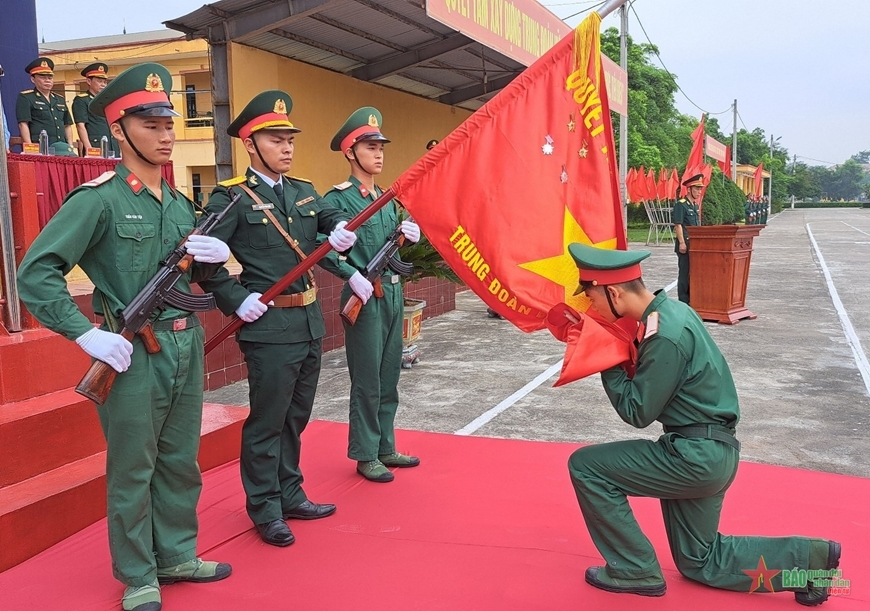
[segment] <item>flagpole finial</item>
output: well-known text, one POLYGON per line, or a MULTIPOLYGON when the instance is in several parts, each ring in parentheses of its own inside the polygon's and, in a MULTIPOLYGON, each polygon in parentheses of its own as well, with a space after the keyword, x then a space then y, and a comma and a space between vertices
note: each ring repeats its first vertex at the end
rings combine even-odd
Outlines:
POLYGON ((604 18, 614 11, 622 6, 628 0, 610 0, 598 11, 597 11, 601 18, 604 18))

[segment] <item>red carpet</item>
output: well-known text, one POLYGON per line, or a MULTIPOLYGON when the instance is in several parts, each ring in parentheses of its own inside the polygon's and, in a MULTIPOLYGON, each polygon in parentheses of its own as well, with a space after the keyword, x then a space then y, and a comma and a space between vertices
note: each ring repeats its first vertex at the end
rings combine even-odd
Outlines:
MULTIPOLYGON (((215 584, 178 584, 163 588, 165 611, 296 609, 335 611, 452 610, 498 610, 649 609, 653 610, 800 609, 790 593, 767 594, 723 592, 688 582, 677 573, 669 554, 657 500, 637 499, 632 502, 639 520, 655 545, 668 580, 668 594, 657 599, 603 593, 583 583, 584 568, 601 561, 586 531, 568 478, 566 461, 576 445, 456 436, 409 431, 399 432, 399 450, 412 450, 424 460, 417 469, 397 470, 393 484, 371 484, 357 476, 345 455, 347 428, 344 424, 314 421, 304 436, 303 466, 307 477, 306 491, 313 501, 337 503, 337 515, 317 522, 290 521, 298 542, 284 549, 262 544, 247 517, 236 462, 207 472, 201 506, 200 552, 203 557, 233 563, 233 577, 215 584)), ((832 598, 823 609, 870 609, 870 516, 870 480, 744 462, 724 506, 721 529, 728 534, 805 535, 833 538, 843 542, 842 577, 851 581, 851 594, 832 598)), ((112 579, 104 520, 0 575, 1 610, 60 609, 67 611, 118 609, 122 586, 112 579)))

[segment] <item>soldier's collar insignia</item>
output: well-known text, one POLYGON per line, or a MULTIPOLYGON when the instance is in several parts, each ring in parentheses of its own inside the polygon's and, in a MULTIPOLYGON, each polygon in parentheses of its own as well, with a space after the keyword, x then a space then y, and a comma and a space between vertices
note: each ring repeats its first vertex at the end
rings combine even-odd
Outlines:
POLYGON ((370 114, 368 120, 368 125, 372 127, 379 127, 379 124, 377 118, 374 114, 370 114))
POLYGON ((274 105, 273 112, 278 114, 282 114, 286 115, 287 113, 286 102, 282 99, 277 99, 274 105))
POLYGON ((152 73, 147 76, 145 87, 145 91, 152 92, 164 91, 164 87, 161 79, 159 75, 155 73, 152 73))
POLYGON ((250 184, 255 185, 255 186, 258 185, 258 180, 256 175, 254 174, 253 174, 249 177, 248 181, 249 179, 250 184))

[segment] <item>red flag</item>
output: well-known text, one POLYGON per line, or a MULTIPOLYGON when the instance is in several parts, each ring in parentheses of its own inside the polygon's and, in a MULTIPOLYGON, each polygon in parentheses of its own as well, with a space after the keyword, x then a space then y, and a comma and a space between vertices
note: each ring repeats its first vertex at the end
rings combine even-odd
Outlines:
POLYGON ((661 168, 659 174, 657 185, 657 193, 658 199, 663 200, 667 200, 667 188, 668 174, 666 168, 661 168))
POLYGON ((727 178, 731 180, 731 151, 730 146, 726 146, 726 161, 718 161, 717 164, 720 169, 727 178))
POLYGON ((679 186, 679 174, 677 168, 673 168, 669 179, 668 194, 668 200, 676 200, 679 186))
POLYGON ((640 201, 637 197, 637 194, 635 185, 636 175, 636 171, 634 168, 630 168, 626 176, 626 187, 627 195, 629 202, 636 204, 640 201))
POLYGON ((655 171, 651 168, 648 173, 646 177, 647 189, 648 196, 650 201, 657 199, 657 188, 656 184, 655 171))
POLYGON ((760 200, 762 196, 763 190, 763 163, 760 163, 757 167, 755 171, 754 178, 754 196, 756 201, 760 200))
POLYGON ((689 155, 684 173, 680 182, 681 185, 690 177, 702 172, 702 166, 704 163, 704 155, 705 123, 706 115, 702 115, 699 124, 692 133, 693 145, 689 155))
POLYGON ((640 166, 635 177, 635 189, 640 202, 644 202, 649 199, 649 195, 647 191, 646 176, 646 172, 643 166, 640 166))
MULTIPOLYGON (((575 295, 579 273, 567 247, 574 241, 606 248, 626 249, 612 129, 600 57, 600 15, 593 13, 563 39, 397 179, 392 187, 444 260, 488 306, 526 332, 544 328, 546 316, 554 305, 564 302, 581 313, 590 305, 585 295, 575 295)), ((615 364, 609 356, 597 364, 597 371, 615 364)), ((594 349, 583 358, 594 357, 594 349)))

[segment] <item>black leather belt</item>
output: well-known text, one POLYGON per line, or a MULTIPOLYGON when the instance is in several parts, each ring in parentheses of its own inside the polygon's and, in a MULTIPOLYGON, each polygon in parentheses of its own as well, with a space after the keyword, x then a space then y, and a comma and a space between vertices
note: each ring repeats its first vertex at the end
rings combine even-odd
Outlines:
POLYGON ((170 331, 177 332, 201 326, 200 320, 194 313, 184 318, 182 318, 167 320, 160 320, 152 322, 152 328, 156 331, 170 331))
POLYGON ((718 425, 708 424, 710 425, 699 425, 683 426, 677 427, 664 425, 663 429, 665 433, 675 433, 687 438, 703 438, 710 439, 722 442, 732 446, 739 452, 741 445, 735 436, 735 429, 718 425))

